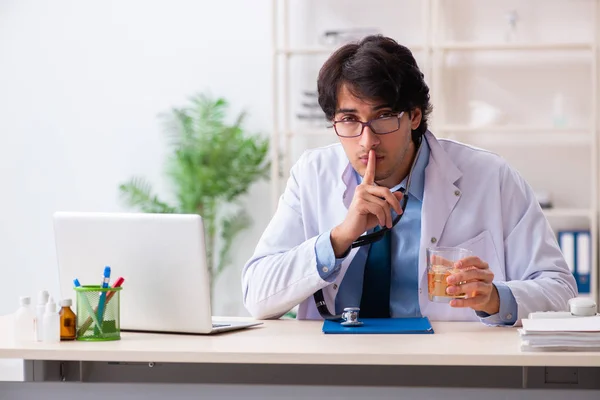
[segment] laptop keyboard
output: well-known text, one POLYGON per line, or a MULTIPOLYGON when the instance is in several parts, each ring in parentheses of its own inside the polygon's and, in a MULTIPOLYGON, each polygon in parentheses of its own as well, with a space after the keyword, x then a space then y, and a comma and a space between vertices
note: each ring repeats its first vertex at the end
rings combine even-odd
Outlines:
POLYGON ((213 328, 224 327, 230 326, 230 324, 221 324, 213 323, 212 326, 213 328))

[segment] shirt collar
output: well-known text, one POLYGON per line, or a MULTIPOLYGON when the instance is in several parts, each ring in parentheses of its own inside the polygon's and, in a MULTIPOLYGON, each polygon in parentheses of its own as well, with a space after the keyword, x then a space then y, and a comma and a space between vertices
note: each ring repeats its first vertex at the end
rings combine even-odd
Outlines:
MULTIPOLYGON (((421 202, 423 201, 424 188, 425 170, 429 162, 430 150, 427 140, 423 137, 421 141, 421 149, 415 163, 412 175, 410 187, 408 191, 410 195, 411 195, 421 202)), ((393 192, 401 188, 406 188, 407 178, 409 177, 405 177, 404 180, 394 187, 390 189, 393 192)), ((362 182, 362 178, 355 170, 354 172, 359 184, 362 182)))

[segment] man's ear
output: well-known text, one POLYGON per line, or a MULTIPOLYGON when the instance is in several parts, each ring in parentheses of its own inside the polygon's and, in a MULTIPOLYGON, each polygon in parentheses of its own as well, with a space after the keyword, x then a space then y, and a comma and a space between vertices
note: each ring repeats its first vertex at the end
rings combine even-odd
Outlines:
POLYGON ((414 108, 414 109, 410 111, 409 116, 411 120, 411 128, 412 130, 416 130, 419 126, 421 122, 422 114, 421 109, 419 108, 414 108))

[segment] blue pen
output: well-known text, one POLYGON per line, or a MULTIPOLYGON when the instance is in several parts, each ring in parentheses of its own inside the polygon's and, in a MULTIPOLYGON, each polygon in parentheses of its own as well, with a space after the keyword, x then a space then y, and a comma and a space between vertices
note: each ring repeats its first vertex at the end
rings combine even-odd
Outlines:
MULTIPOLYGON (((87 298, 87 297, 83 296, 79 296, 78 299, 82 301, 84 306, 87 310, 95 324, 95 325, 99 330, 102 335, 104 334, 94 311, 92 307, 87 298)), ((74 279, 74 286, 77 287, 81 287, 81 285, 78 279, 74 279)), ((85 331, 81 331, 77 334, 81 336, 85 334, 85 331)))
MULTIPOLYGON (((97 318, 102 325, 105 306, 107 291, 100 292, 100 297, 97 309, 97 318)), ((101 286, 104 289, 109 287, 111 268, 107 265, 104 270, 103 278, 101 286)))

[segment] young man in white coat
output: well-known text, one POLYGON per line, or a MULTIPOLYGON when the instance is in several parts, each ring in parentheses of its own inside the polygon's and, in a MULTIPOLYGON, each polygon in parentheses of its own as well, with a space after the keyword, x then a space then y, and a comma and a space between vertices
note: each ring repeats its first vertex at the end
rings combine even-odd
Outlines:
POLYGON ((244 305, 258 319, 278 318, 297 305, 299 319, 319 319, 330 314, 338 314, 346 307, 360 307, 360 317, 403 317, 426 316, 433 320, 462 321, 480 320, 488 325, 513 325, 533 311, 568 310, 567 301, 577 295, 576 284, 532 190, 525 180, 498 155, 453 141, 437 139, 427 128, 427 119, 431 110, 429 90, 411 52, 391 39, 373 35, 358 43, 342 46, 323 65, 318 78, 319 103, 339 138, 339 144, 306 151, 294 165, 276 212, 259 241, 254 254, 244 267, 242 278, 244 305), (428 301, 426 261, 426 247, 464 247, 474 255, 459 262, 460 272, 448 278, 448 294, 467 293, 467 298, 438 303, 428 301))

